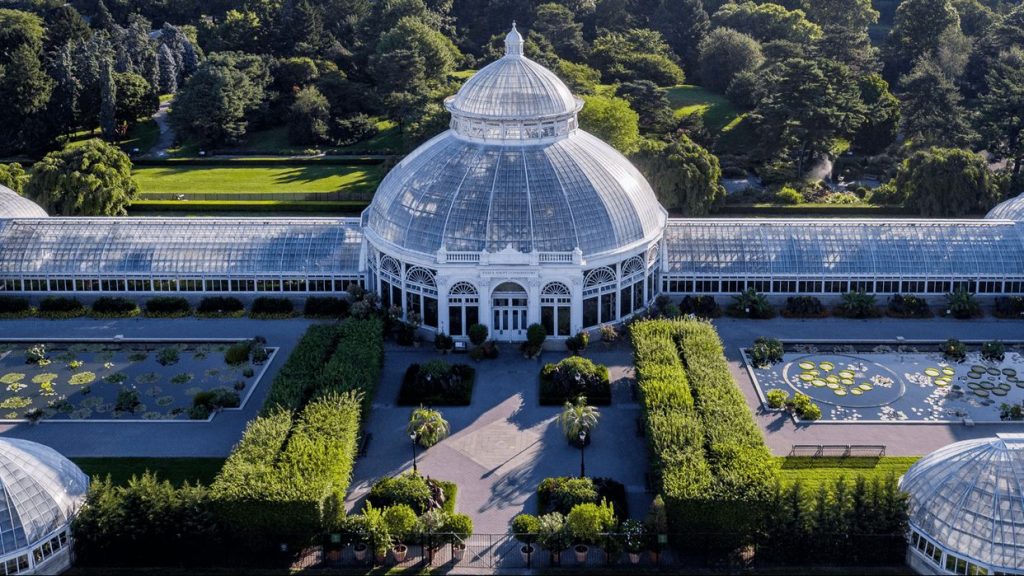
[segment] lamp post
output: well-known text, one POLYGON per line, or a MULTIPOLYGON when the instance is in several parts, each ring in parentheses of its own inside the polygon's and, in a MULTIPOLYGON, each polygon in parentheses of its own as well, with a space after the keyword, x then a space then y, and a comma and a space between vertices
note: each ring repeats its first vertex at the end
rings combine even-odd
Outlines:
POLYGON ((587 431, 585 428, 580 430, 578 438, 579 438, 580 446, 581 457, 580 466, 580 478, 585 478, 585 462, 584 458, 585 446, 585 442, 587 435, 587 431))
POLYGON ((413 461, 413 471, 415 475, 417 472, 417 454, 416 447, 418 438, 418 434, 416 432, 412 432, 408 435, 412 443, 413 461))

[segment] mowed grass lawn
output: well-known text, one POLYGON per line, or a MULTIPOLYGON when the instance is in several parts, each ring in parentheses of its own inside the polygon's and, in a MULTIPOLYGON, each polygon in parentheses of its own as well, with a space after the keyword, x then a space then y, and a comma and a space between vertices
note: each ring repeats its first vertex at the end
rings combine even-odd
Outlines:
POLYGON ((133 172, 143 194, 161 192, 187 195, 197 193, 257 193, 286 192, 321 193, 338 191, 355 193, 373 192, 385 173, 381 165, 341 165, 335 164, 313 165, 308 164, 273 166, 207 166, 206 165, 137 166, 133 172))
POLYGON ((814 491, 822 484, 833 484, 839 477, 844 477, 851 482, 858 476, 864 476, 870 481, 876 477, 883 480, 892 475, 898 478, 920 457, 845 457, 780 457, 782 484, 790 484, 800 480, 805 488, 814 491))
POLYGON ((156 458, 134 457, 130 458, 71 458, 88 476, 105 478, 109 475, 114 484, 126 485, 132 476, 140 476, 148 470, 156 474, 159 480, 167 480, 177 486, 187 481, 192 484, 198 482, 208 486, 223 467, 225 459, 221 458, 156 458))
POLYGON ((746 113, 735 106, 722 95, 695 85, 681 85, 666 89, 666 95, 677 119, 696 114, 702 118, 705 127, 717 140, 715 151, 721 153, 742 153, 750 147, 755 136, 746 113))

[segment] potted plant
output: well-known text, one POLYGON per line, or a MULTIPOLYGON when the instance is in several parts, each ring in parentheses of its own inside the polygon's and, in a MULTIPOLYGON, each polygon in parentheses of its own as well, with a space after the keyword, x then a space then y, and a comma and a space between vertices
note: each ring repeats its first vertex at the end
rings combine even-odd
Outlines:
POLYGON ((538 517, 538 542, 542 548, 550 552, 550 560, 552 565, 559 565, 561 553, 566 547, 566 535, 565 518, 561 513, 554 512, 538 517))
POLYGON ((574 542, 574 551, 578 564, 586 562, 589 552, 589 546, 598 542, 601 537, 615 525, 615 519, 613 507, 603 500, 601 504, 589 503, 579 504, 573 507, 566 518, 566 526, 574 542))
POLYGON ((546 330, 543 325, 534 323, 527 328, 527 340, 521 345, 520 349, 525 357, 529 359, 535 358, 539 356, 547 336, 546 330))
POLYGON ((454 347, 454 339, 448 335, 440 331, 435 337, 435 342, 434 340, 435 348, 443 355, 448 354, 454 347))
POLYGON ((587 405, 585 396, 579 396, 575 402, 566 402, 559 417, 559 421, 566 438, 572 446, 577 447, 587 444, 593 430, 596 426, 600 415, 596 407, 587 405))
POLYGON ((651 542, 650 552, 652 561, 657 563, 662 547, 664 538, 667 536, 668 523, 666 510, 664 500, 659 493, 654 499, 651 504, 645 521, 646 529, 651 542))
POLYGON ((450 426, 439 411, 420 406, 412 411, 406 431, 410 437, 415 437, 417 442, 424 448, 429 448, 448 437, 450 430, 450 426))
POLYGON ((436 553, 441 543, 433 537, 442 532, 447 520, 448 513, 441 508, 435 508, 423 513, 418 519, 416 528, 418 532, 428 537, 424 542, 424 550, 428 557, 428 564, 432 563, 436 553))
POLYGON ((399 504, 385 509, 383 513, 384 521, 393 539, 393 544, 391 551, 396 563, 402 563, 405 559, 409 548, 401 542, 403 538, 414 531, 417 523, 417 517, 413 509, 409 506, 404 504, 399 504))
POLYGON ((512 522, 512 531, 515 538, 523 544, 520 549, 524 563, 528 562, 531 555, 536 551, 532 544, 540 530, 540 520, 535 516, 523 513, 516 516, 512 522))
POLYGON ((630 519, 623 522, 621 531, 624 537, 624 544, 631 564, 638 564, 643 550, 646 538, 646 530, 643 522, 635 519, 630 519))
MULTIPOLYGON (((337 543, 342 546, 353 545, 353 550, 356 558, 359 562, 365 560, 366 554, 368 548, 366 542, 367 537, 365 527, 365 518, 361 515, 351 515, 340 518, 337 527, 337 543)), ((329 555, 330 560, 339 560, 341 555, 341 550, 336 550, 337 555, 329 555)), ((332 540, 336 539, 332 534, 332 540)))
POLYGON ((366 534, 370 545, 374 553, 375 565, 382 565, 391 543, 391 535, 382 510, 375 508, 369 503, 367 503, 362 514, 364 518, 366 534))
POLYGON ((465 542, 473 531, 473 524, 472 520, 467 514, 448 514, 441 531, 447 534, 452 547, 452 556, 454 562, 458 562, 463 559, 466 547, 465 542))

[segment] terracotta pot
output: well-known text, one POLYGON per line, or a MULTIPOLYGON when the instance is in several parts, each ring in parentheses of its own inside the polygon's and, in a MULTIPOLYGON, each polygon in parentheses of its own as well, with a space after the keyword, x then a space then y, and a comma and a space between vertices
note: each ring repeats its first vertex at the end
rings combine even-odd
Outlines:
POLYGON ((398 544, 392 548, 392 554, 396 562, 399 563, 403 562, 406 558, 408 551, 408 547, 402 544, 398 544))
POLYGON ((589 551, 589 547, 585 545, 576 545, 574 548, 574 552, 577 563, 582 563, 586 562, 588 555, 589 551))
POLYGON ((353 549, 356 560, 361 561, 365 560, 367 553, 368 548, 367 544, 363 543, 356 543, 353 549))
POLYGON ((629 552, 631 553, 628 553, 630 563, 635 565, 639 563, 641 554, 639 553, 629 552))
POLYGON ((524 563, 528 563, 532 554, 534 553, 535 549, 532 545, 526 545, 521 546, 520 550, 522 557, 524 563))
POLYGON ((466 548, 465 544, 457 544, 459 545, 452 544, 452 557, 454 562, 458 562, 462 560, 464 556, 466 548))

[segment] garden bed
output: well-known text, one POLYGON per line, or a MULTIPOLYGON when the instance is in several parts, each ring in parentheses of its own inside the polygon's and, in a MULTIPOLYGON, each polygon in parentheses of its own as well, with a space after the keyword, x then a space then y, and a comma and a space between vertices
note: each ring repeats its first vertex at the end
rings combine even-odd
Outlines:
POLYGON ((212 417, 209 407, 193 411, 194 398, 207 399, 216 396, 221 407, 243 407, 271 361, 276 350, 268 349, 269 357, 256 365, 247 358, 244 362, 229 365, 224 357, 233 342, 208 341, 202 342, 93 341, 89 342, 7 342, 0 344, 0 420, 44 420, 62 421, 85 420, 187 420, 191 418, 205 421, 212 417))
POLYGON ((422 365, 418 364, 411 364, 405 373, 396 403, 401 406, 468 406, 471 402, 475 377, 475 369, 465 364, 450 364, 442 360, 433 360, 422 365))
POLYGON ((573 356, 563 360, 556 364, 545 364, 540 373, 540 404, 546 406, 560 406, 567 402, 572 402, 581 396, 585 397, 587 405, 604 406, 611 404, 611 387, 607 366, 596 364, 585 358, 573 356))

